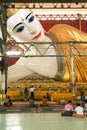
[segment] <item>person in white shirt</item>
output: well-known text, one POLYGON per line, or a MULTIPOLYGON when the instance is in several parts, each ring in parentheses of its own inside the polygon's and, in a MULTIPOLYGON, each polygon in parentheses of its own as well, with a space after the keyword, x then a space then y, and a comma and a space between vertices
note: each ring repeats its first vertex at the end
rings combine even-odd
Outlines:
POLYGON ((34 86, 31 86, 30 88, 31 98, 34 99, 34 88, 35 90, 34 86))
POLYGON ((84 116, 84 110, 82 106, 80 106, 80 103, 77 103, 77 106, 74 111, 73 117, 83 118, 84 116))

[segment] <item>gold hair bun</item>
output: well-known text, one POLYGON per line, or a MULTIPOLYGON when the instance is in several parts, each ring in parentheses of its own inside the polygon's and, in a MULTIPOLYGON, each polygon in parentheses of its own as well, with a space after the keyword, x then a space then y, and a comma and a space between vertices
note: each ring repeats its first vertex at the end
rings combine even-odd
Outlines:
POLYGON ((8 18, 15 14, 19 9, 24 8, 28 8, 29 7, 29 3, 11 3, 13 4, 9 5, 9 8, 7 10, 7 18, 8 18))

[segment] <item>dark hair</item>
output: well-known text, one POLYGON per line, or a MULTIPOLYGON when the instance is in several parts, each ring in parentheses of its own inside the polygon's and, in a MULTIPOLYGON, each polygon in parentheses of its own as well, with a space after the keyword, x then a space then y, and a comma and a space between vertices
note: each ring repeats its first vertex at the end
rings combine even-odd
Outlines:
POLYGON ((68 103, 72 103, 70 99, 68 102, 68 103))
POLYGON ((77 106, 80 106, 80 103, 77 103, 77 106))
POLYGON ((85 103, 87 103, 87 100, 85 100, 85 103))
POLYGON ((43 98, 46 98, 44 94, 43 98))
POLYGON ((10 99, 10 96, 7 96, 8 99, 10 99))

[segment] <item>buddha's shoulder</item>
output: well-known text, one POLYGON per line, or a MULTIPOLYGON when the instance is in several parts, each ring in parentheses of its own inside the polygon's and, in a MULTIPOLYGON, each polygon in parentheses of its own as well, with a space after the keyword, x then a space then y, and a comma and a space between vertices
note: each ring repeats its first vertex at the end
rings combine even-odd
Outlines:
POLYGON ((64 30, 70 29, 74 29, 78 30, 76 28, 70 25, 66 24, 57 24, 55 25, 49 29, 49 31, 56 30, 64 30))

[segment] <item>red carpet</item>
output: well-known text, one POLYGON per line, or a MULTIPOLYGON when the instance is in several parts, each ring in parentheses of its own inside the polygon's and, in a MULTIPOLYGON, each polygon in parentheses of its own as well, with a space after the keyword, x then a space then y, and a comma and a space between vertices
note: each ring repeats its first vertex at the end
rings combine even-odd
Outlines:
MULTIPOLYGON (((19 108, 29 108, 29 104, 13 104, 12 106, 8 106, 0 105, 0 109, 1 108, 5 109, 4 108, 10 109, 15 108, 16 109, 17 108, 21 109, 19 108)), ((49 105, 45 107, 54 108, 63 109, 64 107, 64 105, 60 105, 52 104, 47 104, 49 105)), ((43 107, 45 106, 41 106, 40 104, 34 104, 38 107, 43 107)))
POLYGON ((29 107, 29 104, 13 104, 12 106, 8 106, 0 105, 0 114, 3 114, 8 113, 6 114, 11 113, 33 113, 31 112, 35 113, 33 112, 38 113, 42 113, 40 112, 44 113, 48 113, 61 112, 64 107, 64 105, 49 104, 48 106, 44 107, 37 104, 34 104, 38 107, 29 107))

